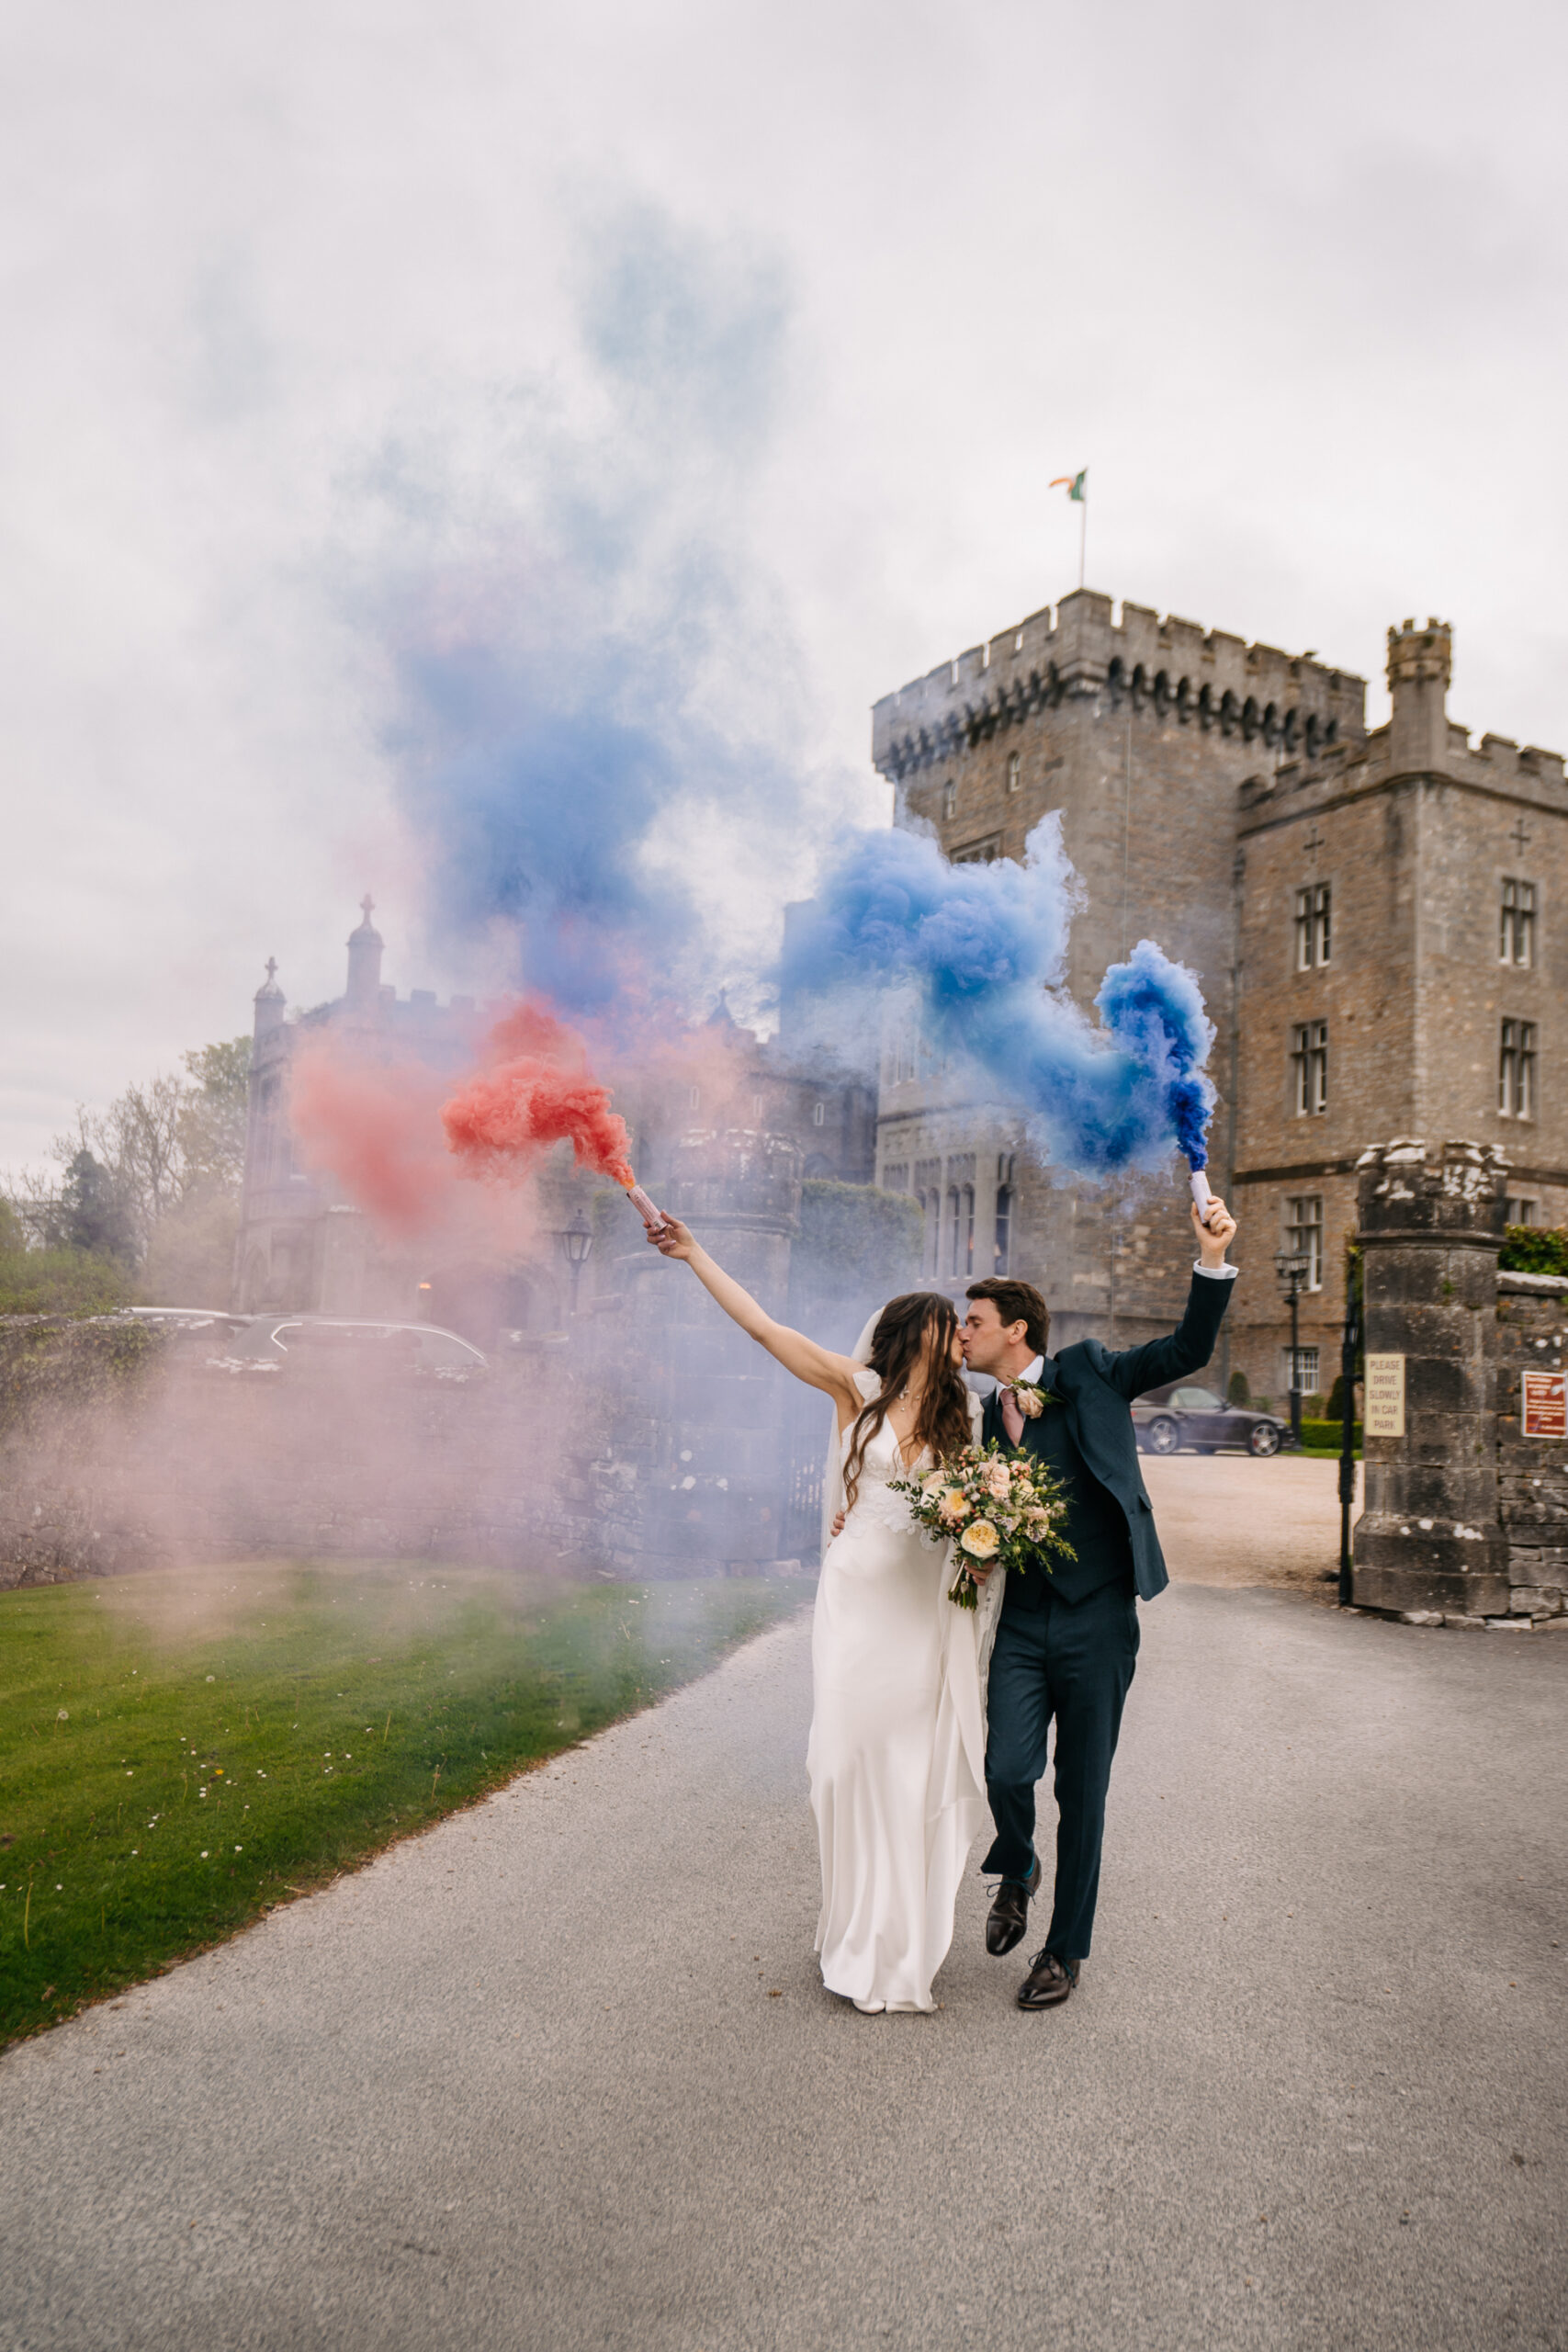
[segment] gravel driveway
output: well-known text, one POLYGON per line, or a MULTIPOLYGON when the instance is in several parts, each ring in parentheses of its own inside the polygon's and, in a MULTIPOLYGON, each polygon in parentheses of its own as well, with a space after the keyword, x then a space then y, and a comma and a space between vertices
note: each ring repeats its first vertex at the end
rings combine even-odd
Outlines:
POLYGON ((810 1951, 817 1874, 802 1787, 809 1661, 804 1618, 764 1636, 701 1683, 204 1958, 10 2054, 0 2068, 0 2344, 37 2352, 805 2352, 892 2346, 1077 2352, 1562 2347, 1568 2343, 1564 1856, 1568 1851, 1568 1640, 1435 1634, 1308 1607, 1295 1595, 1179 1585, 1149 1609, 1112 1800, 1098 1950, 1064 2009, 1025 2018, 1010 2006, 1020 1962, 984 1957, 982 1889, 969 1882, 936 2016, 865 2018, 820 1991, 810 1951))

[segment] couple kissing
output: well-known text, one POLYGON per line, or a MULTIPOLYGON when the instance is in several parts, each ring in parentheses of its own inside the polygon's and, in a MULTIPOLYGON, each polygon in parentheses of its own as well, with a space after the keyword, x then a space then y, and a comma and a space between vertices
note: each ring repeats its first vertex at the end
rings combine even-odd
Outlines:
POLYGON ((1175 1332, 1120 1352, 1091 1338, 1049 1354, 1049 1309, 1033 1284, 998 1276, 971 1284, 964 1323, 945 1295, 920 1291, 890 1300, 846 1356, 773 1320, 675 1219, 649 1235, 663 1256, 684 1261, 723 1310, 795 1376, 830 1397, 837 1419, 824 1499, 825 1544, 812 1629, 813 1708, 807 1768, 821 1864, 822 1903, 817 1937, 824 1985, 867 2014, 934 2009, 932 1982, 953 1942, 955 1900, 975 1838, 993 1833, 980 1871, 999 1880, 986 1927, 987 1951, 1002 1957, 1022 1941, 1044 1871, 1035 1845, 1035 1790, 1052 1755, 1058 1816, 1050 1927, 1015 1996, 1022 2010, 1052 2007, 1071 1995, 1090 1950, 1111 1766, 1139 1646, 1137 1611, 1168 1582, 1141 1471, 1130 1407, 1134 1397, 1194 1373, 1210 1360, 1236 1272, 1224 1258, 1235 1224, 1219 1199, 1191 1214, 1198 1247, 1185 1314, 1175 1332), (1017 1574, 969 1564, 980 1594, 975 1610, 952 1605, 950 1547, 918 1524, 904 1483, 955 1461, 967 1446, 988 1443, 1030 1457, 1056 1498, 1063 1543, 1017 1574), (965 1378, 978 1374, 997 1384, 983 1402, 965 1378))

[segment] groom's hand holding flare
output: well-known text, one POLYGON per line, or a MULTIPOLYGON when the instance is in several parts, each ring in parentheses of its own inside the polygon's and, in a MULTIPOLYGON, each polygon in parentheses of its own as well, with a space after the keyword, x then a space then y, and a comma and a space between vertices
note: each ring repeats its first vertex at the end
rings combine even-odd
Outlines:
POLYGON ((1190 1212, 1199 1249, 1201 1263, 1206 1268, 1216 1269, 1224 1263, 1226 1248, 1236 1232, 1236 1224, 1223 1200, 1216 1194, 1211 1197, 1206 1221, 1200 1215, 1195 1202, 1190 1206, 1190 1212))

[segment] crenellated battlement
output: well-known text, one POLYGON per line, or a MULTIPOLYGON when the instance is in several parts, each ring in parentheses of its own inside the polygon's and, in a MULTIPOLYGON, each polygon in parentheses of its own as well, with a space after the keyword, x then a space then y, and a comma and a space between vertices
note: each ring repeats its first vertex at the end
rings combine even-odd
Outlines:
POLYGON ((874 706, 873 757, 879 771, 896 779, 949 756, 1069 696, 1092 696, 1146 709, 1157 717, 1294 750, 1363 738, 1365 681, 1303 654, 1295 656, 1124 600, 1118 618, 1110 597, 1080 589, 885 697, 874 706))

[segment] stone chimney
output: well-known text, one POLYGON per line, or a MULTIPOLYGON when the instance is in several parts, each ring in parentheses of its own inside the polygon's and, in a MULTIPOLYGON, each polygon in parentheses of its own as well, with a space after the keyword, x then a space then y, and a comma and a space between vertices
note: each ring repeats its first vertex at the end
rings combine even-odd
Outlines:
POLYGON ((285 996, 274 978, 277 968, 276 959, 269 957, 265 966, 266 978, 254 995, 254 1036, 258 1039, 275 1030, 283 1023, 285 1015, 285 996))
POLYGON ((349 1007, 367 1019, 375 1015, 379 1003, 381 959, 384 943, 371 922, 374 900, 367 892, 362 902, 363 921, 348 939, 348 973, 346 999, 349 1007))
POLYGON ((1451 673, 1451 626, 1430 617, 1423 629, 1407 618, 1400 628, 1388 630, 1387 676, 1391 694, 1390 764, 1394 774, 1439 770, 1447 766, 1449 740, 1445 696, 1451 673))

